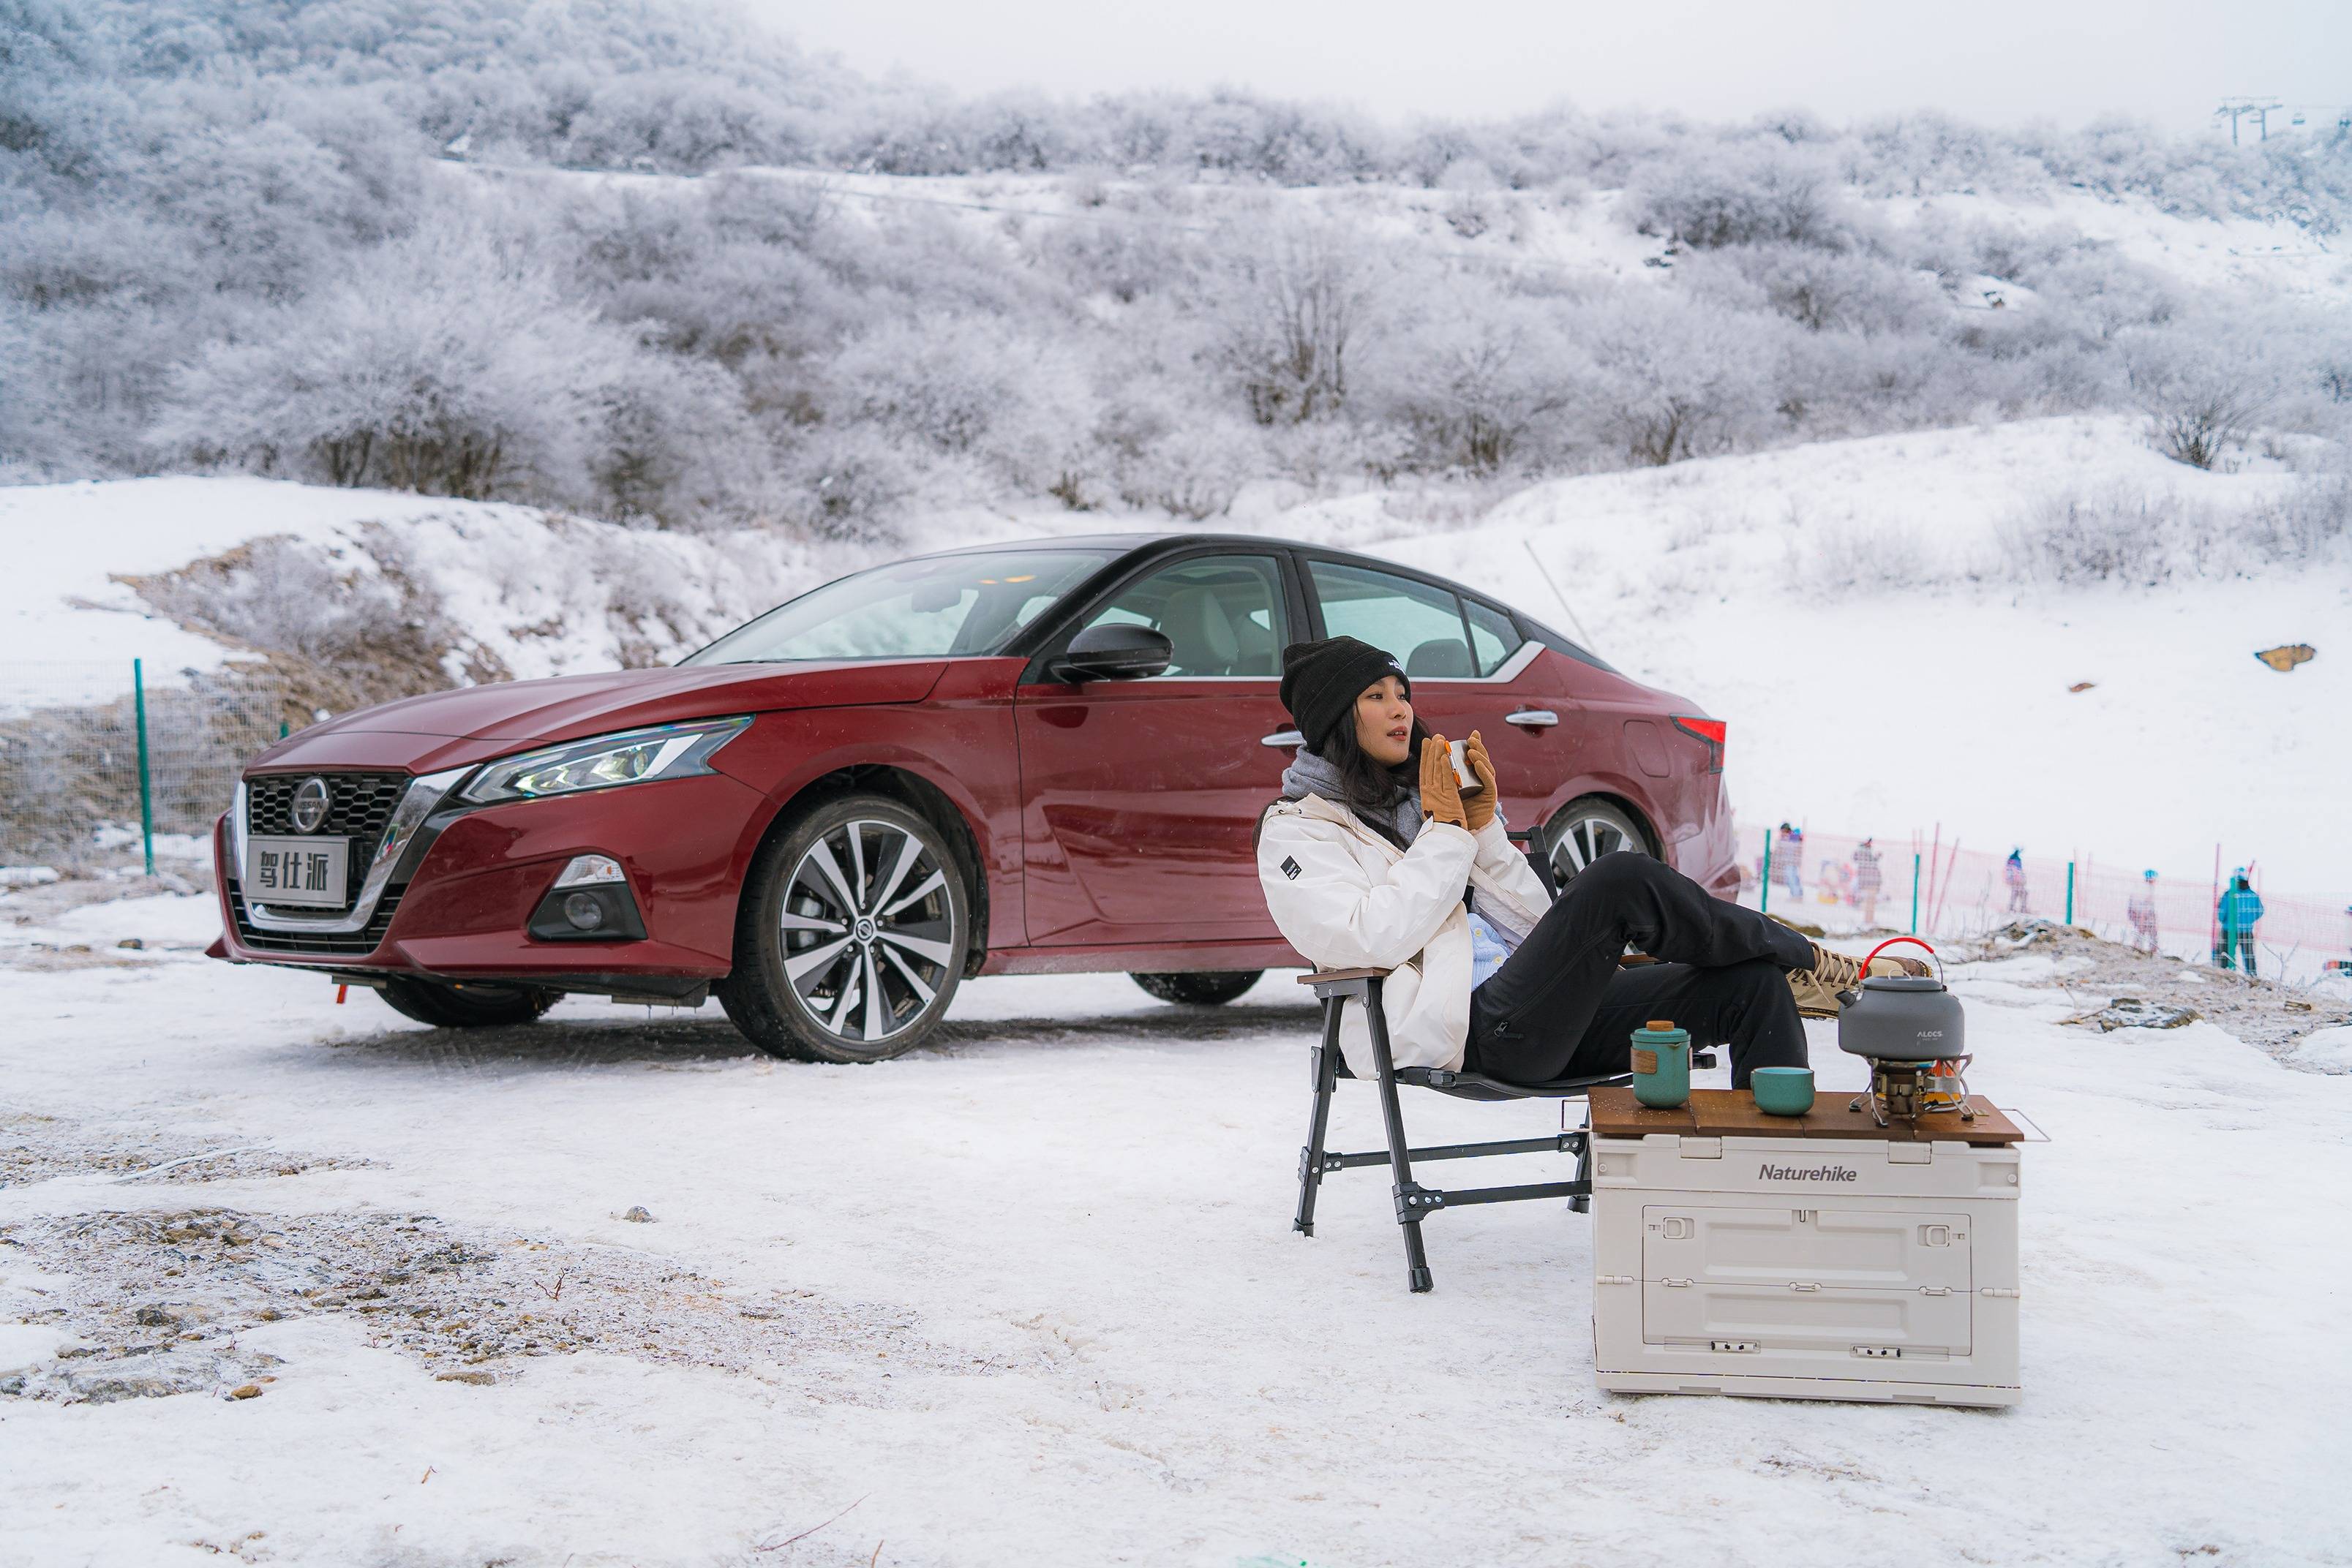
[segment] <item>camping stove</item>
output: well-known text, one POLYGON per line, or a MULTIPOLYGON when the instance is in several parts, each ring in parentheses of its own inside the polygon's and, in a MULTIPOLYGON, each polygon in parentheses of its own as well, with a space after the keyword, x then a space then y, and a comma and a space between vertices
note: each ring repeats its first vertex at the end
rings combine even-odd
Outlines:
POLYGON ((1870 1109, 1878 1126, 1888 1126, 1892 1119, 1916 1124, 1923 1115, 1957 1111, 1963 1121, 1974 1121, 1977 1113, 1969 1101, 1964 1071, 1972 1057, 1963 1056, 1927 1061, 1903 1061, 1872 1059, 1871 1086, 1850 1103, 1849 1110, 1870 1109))

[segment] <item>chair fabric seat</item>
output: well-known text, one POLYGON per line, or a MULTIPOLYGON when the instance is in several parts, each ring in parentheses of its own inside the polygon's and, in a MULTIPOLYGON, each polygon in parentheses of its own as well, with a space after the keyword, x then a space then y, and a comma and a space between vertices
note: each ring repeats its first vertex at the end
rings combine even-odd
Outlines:
MULTIPOLYGON (((1591 1087, 1629 1083, 1630 1075, 1621 1074, 1570 1078, 1544 1083, 1519 1084, 1469 1071, 1426 1067, 1406 1067, 1394 1070, 1396 1082, 1473 1101, 1490 1102, 1552 1097, 1564 1098, 1583 1095, 1591 1087)), ((1335 1076, 1348 1080, 1355 1077, 1342 1058, 1338 1061, 1335 1076)))

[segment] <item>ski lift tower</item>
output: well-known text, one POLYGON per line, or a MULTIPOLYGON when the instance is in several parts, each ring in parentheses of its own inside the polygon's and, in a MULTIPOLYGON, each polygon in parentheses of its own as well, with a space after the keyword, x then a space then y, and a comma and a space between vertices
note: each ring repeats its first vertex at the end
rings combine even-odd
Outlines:
POLYGON ((2214 112, 2216 118, 2227 118, 2230 122, 2233 147, 2239 144, 2239 123, 2242 117, 2252 116, 2257 120, 2258 140, 2267 141, 2267 115, 2284 107, 2281 101, 2267 95, 2252 95, 2224 99, 2214 112))

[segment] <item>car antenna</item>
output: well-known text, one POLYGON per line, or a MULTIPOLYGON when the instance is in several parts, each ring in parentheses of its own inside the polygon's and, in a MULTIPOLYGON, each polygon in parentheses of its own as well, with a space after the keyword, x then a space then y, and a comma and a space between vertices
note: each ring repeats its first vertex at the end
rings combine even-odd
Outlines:
POLYGON ((1596 653, 1600 652, 1590 633, 1583 627, 1573 608, 1532 546, 1532 541, 1524 535, 1521 540, 1523 547, 1566 613, 1587 647, 1596 653))

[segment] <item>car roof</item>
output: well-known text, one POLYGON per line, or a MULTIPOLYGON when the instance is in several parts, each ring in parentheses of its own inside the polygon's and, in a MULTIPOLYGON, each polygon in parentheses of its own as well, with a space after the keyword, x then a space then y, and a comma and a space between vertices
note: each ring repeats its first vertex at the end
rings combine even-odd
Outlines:
POLYGON ((1113 550, 1115 559, 1140 553, 1152 547, 1224 545, 1254 549, 1296 549, 1349 559, 1383 570, 1451 584, 1485 599, 1493 597, 1456 583, 1445 574, 1329 544, 1255 533, 1156 529, 1034 537, 927 552, 908 559, 926 559, 1024 549, 1087 549, 1113 550))

